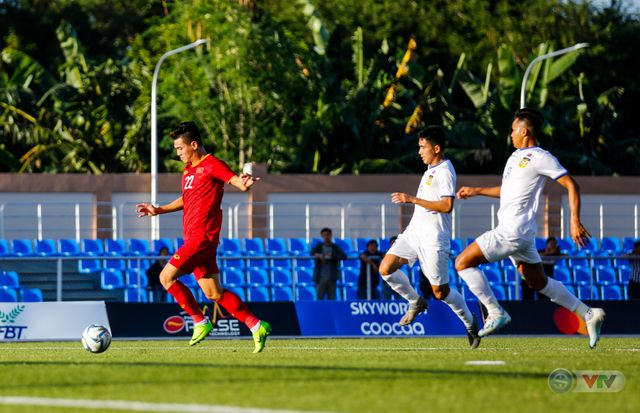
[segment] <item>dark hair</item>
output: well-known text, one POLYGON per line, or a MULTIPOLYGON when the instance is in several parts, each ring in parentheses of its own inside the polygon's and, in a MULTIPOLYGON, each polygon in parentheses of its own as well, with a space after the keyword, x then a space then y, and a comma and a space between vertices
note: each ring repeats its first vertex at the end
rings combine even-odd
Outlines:
POLYGON ((323 234, 325 232, 330 232, 328 233, 332 234, 332 230, 330 228, 326 227, 322 229, 321 228, 320 234, 323 234))
POLYGON ((199 129, 194 122, 189 121, 187 122, 182 122, 171 131, 170 135, 173 140, 181 138, 187 143, 195 142, 202 146, 202 143, 199 129))
POLYGON ((526 123, 528 128, 532 135, 536 138, 540 137, 544 120, 543 116, 538 110, 529 108, 522 108, 515 112, 515 118, 526 123))
POLYGON ((392 236, 390 239, 390 243, 392 243, 396 241, 398 237, 396 236, 392 236))
POLYGON ((428 141, 433 145, 439 145, 442 151, 445 149, 446 141, 446 136, 444 130, 439 126, 430 125, 432 126, 428 126, 418 133, 419 139, 424 139, 428 141))
POLYGON ((547 238, 546 243, 547 244, 552 241, 556 242, 557 244, 557 240, 556 237, 552 236, 547 238))
POLYGON ((366 245, 367 247, 372 244, 375 244, 377 247, 378 243, 376 240, 372 239, 368 241, 366 245))

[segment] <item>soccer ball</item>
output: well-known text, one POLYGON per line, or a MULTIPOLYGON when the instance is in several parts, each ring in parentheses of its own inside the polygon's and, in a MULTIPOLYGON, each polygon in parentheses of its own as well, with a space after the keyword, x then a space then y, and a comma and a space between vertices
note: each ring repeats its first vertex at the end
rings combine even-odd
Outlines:
POLYGON ((89 326, 83 331, 81 341, 86 350, 92 353, 100 353, 106 351, 110 345, 111 341, 111 334, 108 329, 101 325, 95 324, 89 326))

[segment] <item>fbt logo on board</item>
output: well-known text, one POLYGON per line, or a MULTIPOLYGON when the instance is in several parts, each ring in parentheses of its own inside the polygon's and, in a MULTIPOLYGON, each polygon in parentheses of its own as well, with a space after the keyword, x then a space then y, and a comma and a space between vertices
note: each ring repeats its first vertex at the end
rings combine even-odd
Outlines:
POLYGON ((625 381, 625 377, 621 372, 613 370, 593 370, 571 371, 564 369, 556 369, 549 375, 548 382, 549 387, 556 393, 565 393, 570 391, 577 392, 618 392, 624 389, 625 381))
POLYGON ((16 321, 18 317, 24 310, 25 306, 23 305, 17 305, 11 310, 6 313, 0 310, 0 340, 20 340, 24 332, 28 327, 23 325, 16 325, 16 321))

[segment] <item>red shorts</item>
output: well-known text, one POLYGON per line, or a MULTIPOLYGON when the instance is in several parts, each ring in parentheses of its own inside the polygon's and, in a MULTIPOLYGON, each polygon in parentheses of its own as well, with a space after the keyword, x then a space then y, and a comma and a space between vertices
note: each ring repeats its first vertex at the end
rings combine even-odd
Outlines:
POLYGON ((179 269, 180 273, 187 274, 193 273, 197 280, 209 274, 220 274, 216 257, 218 242, 200 239, 192 239, 185 240, 185 243, 178 249, 169 262, 170 264, 179 269))

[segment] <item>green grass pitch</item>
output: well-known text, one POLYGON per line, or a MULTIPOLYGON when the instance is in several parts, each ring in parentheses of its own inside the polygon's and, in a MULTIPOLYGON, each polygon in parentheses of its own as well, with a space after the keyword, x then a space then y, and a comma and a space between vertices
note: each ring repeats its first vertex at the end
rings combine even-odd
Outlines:
MULTIPOLYGON (((356 339, 271 339, 262 354, 251 354, 253 343, 248 340, 208 340, 193 348, 187 347, 187 341, 114 341, 108 351, 102 354, 89 354, 79 343, 0 343, 0 397, 15 396, 102 400, 122 400, 158 403, 191 403, 282 410, 328 412, 518 412, 636 412, 640 403, 640 338, 604 337, 596 350, 588 350, 587 338, 557 337, 488 337, 477 350, 468 350, 466 338, 356 339), (556 368, 575 370, 618 370, 624 374, 626 384, 623 391, 615 393, 577 393, 555 394, 547 385, 548 374, 556 368), (466 365, 475 360, 505 361, 503 365, 466 365)), ((40 406, 0 405, 0 412, 112 412, 117 410, 40 406)))

